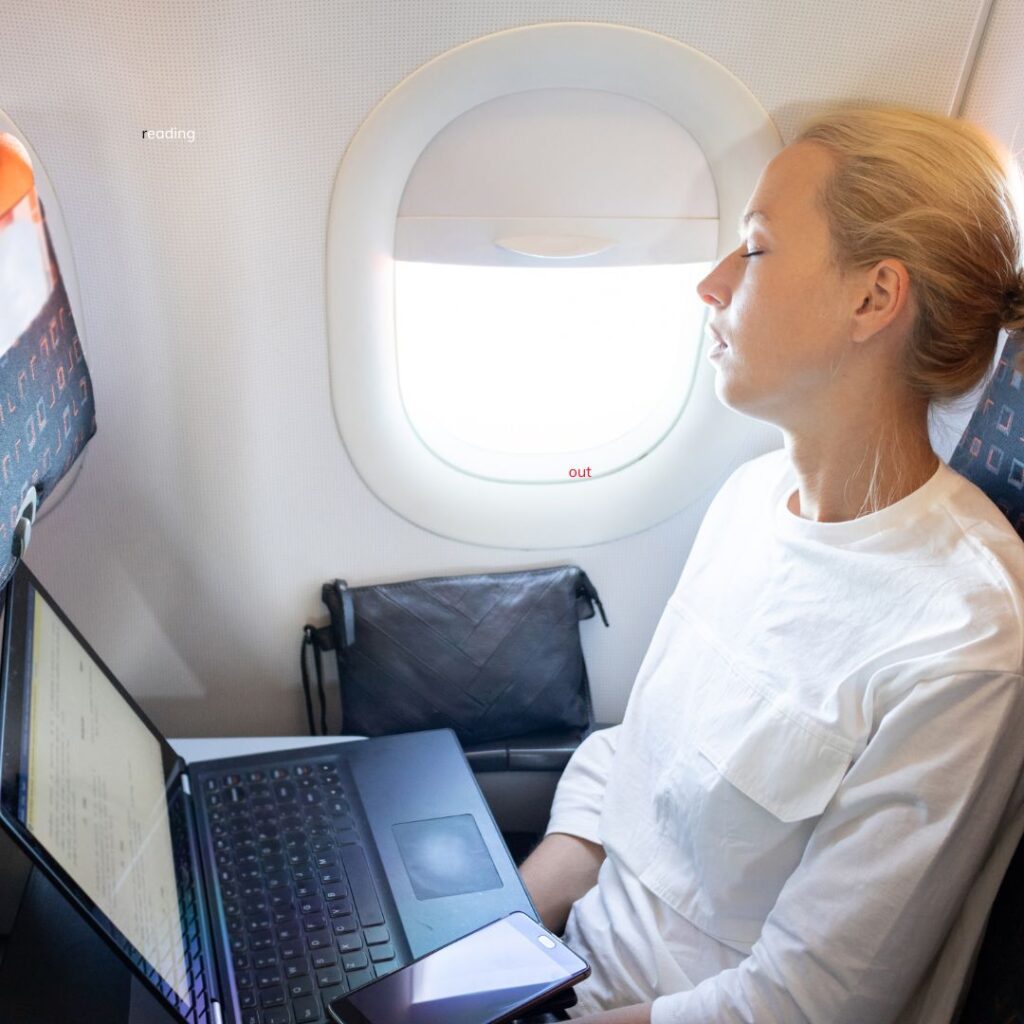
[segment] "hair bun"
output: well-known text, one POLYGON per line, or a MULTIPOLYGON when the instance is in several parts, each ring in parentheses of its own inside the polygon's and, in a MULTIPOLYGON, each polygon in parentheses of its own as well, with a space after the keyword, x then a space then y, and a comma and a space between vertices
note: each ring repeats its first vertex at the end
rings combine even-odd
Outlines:
POLYGON ((1024 330, 1024 275, 1022 275, 1016 286, 1010 287, 1004 294, 1001 315, 1001 327, 1007 331, 1024 330))

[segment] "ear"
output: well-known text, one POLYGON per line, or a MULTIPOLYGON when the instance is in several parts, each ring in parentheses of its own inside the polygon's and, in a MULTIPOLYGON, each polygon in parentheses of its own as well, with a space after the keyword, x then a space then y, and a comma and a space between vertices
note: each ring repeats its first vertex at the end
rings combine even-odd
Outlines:
POLYGON ((856 304, 851 323, 851 336, 853 341, 866 341, 893 325, 909 319, 913 314, 913 304, 911 300, 909 275, 904 264, 897 259, 885 259, 862 272, 854 296, 856 304))

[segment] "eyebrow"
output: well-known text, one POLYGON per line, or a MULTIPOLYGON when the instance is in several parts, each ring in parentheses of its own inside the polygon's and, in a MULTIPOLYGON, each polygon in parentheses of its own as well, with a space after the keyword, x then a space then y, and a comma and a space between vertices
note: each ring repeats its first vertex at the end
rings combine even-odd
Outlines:
POLYGON ((769 217, 762 211, 755 209, 743 215, 738 224, 738 232, 741 233, 748 224, 752 218, 757 217, 766 222, 769 221, 769 217))

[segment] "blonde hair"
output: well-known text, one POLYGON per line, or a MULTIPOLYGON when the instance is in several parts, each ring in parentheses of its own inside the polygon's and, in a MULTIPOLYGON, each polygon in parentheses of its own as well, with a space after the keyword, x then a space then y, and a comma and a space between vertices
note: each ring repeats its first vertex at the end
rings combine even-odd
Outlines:
POLYGON ((907 269, 917 310, 914 326, 903 352, 905 381, 914 392, 934 401, 951 400, 971 390, 984 377, 993 359, 999 330, 1024 328, 1024 244, 1019 203, 1020 175, 1004 148, 977 126, 963 120, 897 108, 882 107, 840 111, 817 118, 804 126, 796 139, 826 146, 837 162, 819 197, 831 230, 834 257, 841 270, 869 267, 886 258, 899 259, 907 269))

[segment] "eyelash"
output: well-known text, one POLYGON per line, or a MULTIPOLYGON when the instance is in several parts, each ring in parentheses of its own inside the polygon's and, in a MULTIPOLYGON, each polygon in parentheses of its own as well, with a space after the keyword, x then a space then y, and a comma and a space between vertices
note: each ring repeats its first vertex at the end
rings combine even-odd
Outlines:
POLYGON ((754 250, 756 251, 751 251, 740 254, 741 258, 748 258, 752 256, 757 256, 763 254, 764 250, 754 250))

